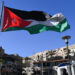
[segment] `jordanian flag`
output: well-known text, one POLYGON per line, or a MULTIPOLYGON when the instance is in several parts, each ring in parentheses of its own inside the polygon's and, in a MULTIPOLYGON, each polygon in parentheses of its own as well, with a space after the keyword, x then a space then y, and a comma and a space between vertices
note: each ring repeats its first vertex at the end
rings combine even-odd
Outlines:
POLYGON ((45 31, 51 31, 62 32, 70 28, 70 27, 66 19, 63 14, 59 13, 55 15, 52 16, 44 12, 40 11, 23 11, 11 8, 5 7, 4 5, 4 16, 3 23, 1 31, 3 32, 7 31, 22 30, 26 30, 30 32, 28 33, 34 34, 39 33, 45 31))

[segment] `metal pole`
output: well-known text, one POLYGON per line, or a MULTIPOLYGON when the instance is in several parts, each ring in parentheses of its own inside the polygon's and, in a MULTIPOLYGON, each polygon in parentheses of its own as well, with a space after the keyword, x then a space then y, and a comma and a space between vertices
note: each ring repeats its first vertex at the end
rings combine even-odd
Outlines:
POLYGON ((66 43, 67 47, 67 51, 68 61, 70 63, 69 53, 68 44, 68 39, 66 43))
POLYGON ((69 64, 70 68, 70 73, 71 71, 70 75, 72 75, 71 65, 70 60, 69 54, 68 43, 69 43, 67 39, 66 45, 67 43, 67 49, 68 61, 70 65, 69 64))
MULTIPOLYGON (((2 16, 3 13, 4 1, 2 1, 1 12, 1 21, 0 19, 1 26, 3 23, 2 24, 3 17, 2 19, 3 14, 2 16)), ((2 63, 0 65, 0 75, 1 75, 1 71, 2 63)), ((2 59, 2 54, 1 56, 1 61, 2 59)), ((1 27, 0 28, 2 28, 2 26, 1 27)), ((1 30, 2 29, 0 29, 0 30, 1 30)))
POLYGON ((3 15, 4 5, 4 1, 2 1, 1 12, 1 21, 0 19, 1 24, 1 28, 2 30, 3 20, 3 15))
POLYGON ((65 48, 67 48, 67 52, 68 60, 70 71, 70 75, 72 75, 71 63, 70 60, 69 54, 68 43, 69 43, 68 40, 72 37, 68 35, 61 38, 64 39, 66 42, 67 47, 65 48))
POLYGON ((42 69, 41 72, 42 70, 42 75, 43 75, 43 53, 42 56, 42 69))
POLYGON ((67 47, 67 51, 68 61, 70 64, 70 59, 69 54, 68 43, 69 43, 68 40, 72 37, 68 35, 61 38, 64 40, 65 40, 67 47))

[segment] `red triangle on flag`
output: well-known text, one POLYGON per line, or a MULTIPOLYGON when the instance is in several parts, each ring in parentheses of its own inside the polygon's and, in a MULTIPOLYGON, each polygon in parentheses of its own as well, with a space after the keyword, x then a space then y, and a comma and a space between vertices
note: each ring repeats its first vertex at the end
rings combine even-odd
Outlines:
MULTIPOLYGON (((4 7, 4 15, 3 26, 2 31, 3 31, 10 27, 18 27, 23 28, 29 25, 32 21, 26 21, 18 16, 7 8, 8 7, 4 7)), ((25 16, 25 15, 24 14, 24 16, 25 16)))

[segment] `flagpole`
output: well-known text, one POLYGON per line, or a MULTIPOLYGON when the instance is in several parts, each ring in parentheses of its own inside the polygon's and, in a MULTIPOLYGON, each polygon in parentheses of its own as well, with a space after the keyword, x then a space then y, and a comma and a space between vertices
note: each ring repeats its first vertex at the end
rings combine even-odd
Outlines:
POLYGON ((3 15, 4 11, 3 13, 4 7, 4 1, 2 1, 1 12, 1 22, 0 20, 1 24, 1 28, 0 31, 2 29, 3 23, 3 15))
MULTIPOLYGON (((0 21, 1 25, 0 29, 1 27, 0 31, 1 31, 3 23, 3 11, 4 5, 4 1, 2 1, 1 12, 1 20, 0 21)), ((1 71, 2 63, 0 65, 0 75, 1 75, 1 71)), ((2 59, 2 54, 0 58, 2 59)))

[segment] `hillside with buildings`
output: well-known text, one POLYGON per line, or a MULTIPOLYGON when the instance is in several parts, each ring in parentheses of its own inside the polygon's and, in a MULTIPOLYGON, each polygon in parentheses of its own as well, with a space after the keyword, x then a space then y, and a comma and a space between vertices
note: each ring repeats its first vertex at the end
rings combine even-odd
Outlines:
MULTIPOLYGON (((68 49, 67 51, 66 47, 61 47, 63 48, 59 48, 55 50, 48 50, 38 53, 37 53, 32 56, 29 57, 31 58, 35 61, 41 60, 45 61, 53 57, 60 57, 64 58, 68 55, 67 54, 68 49)), ((74 45, 70 45, 69 47, 69 54, 70 56, 74 56, 75 52, 75 43, 74 45)))
POLYGON ((12 54, 10 55, 5 53, 5 51, 1 46, 0 49, 0 72, 4 74, 5 73, 9 74, 9 75, 13 74, 11 75, 19 75, 17 74, 22 75, 22 73, 25 74, 30 75, 28 74, 33 75, 39 74, 40 75, 41 75, 43 69, 44 74, 49 75, 47 73, 51 72, 49 71, 55 69, 56 66, 62 62, 67 62, 68 61, 68 57, 67 54, 68 56, 67 51, 70 51, 69 52, 70 61, 71 60, 75 60, 75 43, 74 45, 70 45, 68 50, 66 49, 68 48, 65 47, 59 48, 55 50, 48 50, 34 54, 33 56, 26 57, 22 57, 17 54, 12 54))
POLYGON ((34 73, 35 70, 35 74, 33 75, 39 74, 37 75, 42 75, 42 70, 44 72, 43 75, 47 75, 51 74, 52 75, 54 72, 55 74, 54 69, 56 69, 56 68, 59 64, 63 62, 67 62, 68 60, 68 52, 69 50, 69 55, 70 61, 75 60, 75 43, 74 45, 70 45, 68 48, 68 51, 66 47, 59 48, 55 50, 48 50, 34 54, 34 55, 29 57, 26 59, 27 58, 23 59, 23 64, 24 64, 28 67, 25 68, 24 66, 23 69, 24 69, 26 74, 28 74, 30 71, 31 75, 34 73), (30 68, 29 66, 30 64, 30 68), (33 70, 34 68, 34 72, 33 70))

